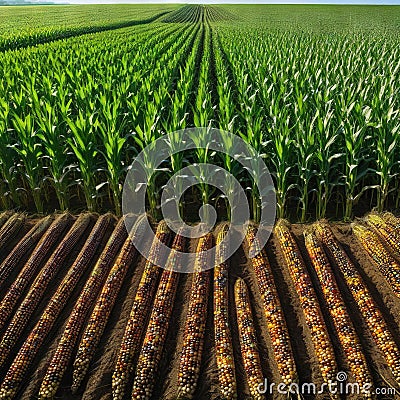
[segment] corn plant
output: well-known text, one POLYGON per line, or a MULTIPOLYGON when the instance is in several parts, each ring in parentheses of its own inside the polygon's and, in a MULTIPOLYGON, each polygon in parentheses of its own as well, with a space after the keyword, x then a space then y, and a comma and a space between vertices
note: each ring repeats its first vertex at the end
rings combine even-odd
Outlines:
POLYGON ((19 199, 17 195, 17 178, 15 160, 15 151, 13 148, 13 136, 9 129, 7 129, 8 125, 10 110, 8 103, 0 98, 0 180, 1 178, 0 187, 0 200, 4 209, 12 207, 12 203, 19 206, 19 199))
POLYGON ((13 146, 21 161, 21 166, 23 169, 23 175, 28 188, 30 189, 37 212, 42 213, 43 211, 43 200, 44 174, 42 161, 43 153, 41 144, 39 140, 37 128, 33 116, 30 114, 21 117, 15 113, 12 114, 12 122, 17 135, 18 142, 13 146))
MULTIPOLYGON (((315 176, 316 182, 315 193, 316 191, 316 219, 325 218, 329 201, 331 197, 333 189, 338 185, 338 179, 334 177, 337 176, 340 168, 339 163, 343 155, 335 145, 335 141, 338 140, 338 132, 335 132, 334 128, 331 123, 333 112, 328 108, 325 113, 317 111, 313 121, 317 149, 315 156, 316 172, 315 176)), ((327 102, 328 106, 329 108, 329 102, 327 102)))
POLYGON ((312 121, 309 120, 309 102, 308 97, 303 88, 306 84, 303 79, 297 78, 294 87, 294 109, 296 117, 295 136, 295 145, 296 149, 298 181, 296 187, 299 194, 298 204, 301 210, 300 215, 300 221, 305 222, 307 215, 309 203, 309 196, 313 179, 315 174, 314 163, 314 159, 316 147, 315 138, 312 121))
MULTIPOLYGON (((259 155, 262 150, 262 147, 264 143, 263 136, 263 110, 257 103, 257 91, 248 97, 248 101, 243 103, 241 114, 244 125, 239 132, 240 135, 259 155)), ((253 219, 258 222, 260 220, 261 212, 260 214, 261 208, 260 195, 258 189, 257 184, 253 178, 249 187, 251 201, 253 219)), ((252 170, 257 170, 257 160, 250 160, 252 170)), ((253 91, 251 85, 246 88, 246 92, 253 91)), ((246 82, 246 78, 242 81, 246 82)))
MULTIPOLYGON (((219 95, 219 108, 218 106, 219 116, 218 120, 219 124, 219 128, 223 131, 231 132, 235 130, 233 128, 235 118, 233 114, 234 108, 230 106, 232 104, 230 87, 227 77, 223 77, 221 66, 217 67, 218 84, 217 88, 219 95)), ((224 148, 228 153, 221 154, 223 169, 229 173, 237 179, 241 179, 241 166, 236 160, 232 159, 231 154, 235 154, 234 152, 232 140, 229 136, 223 135, 222 137, 224 148)), ((220 196, 225 199, 225 202, 227 215, 227 219, 231 220, 232 211, 229 202, 228 197, 234 195, 234 187, 229 179, 225 182, 227 185, 226 189, 226 194, 220 196)))
POLYGON ((99 120, 95 121, 100 135, 101 148, 99 151, 106 161, 108 182, 111 191, 116 214, 121 216, 121 198, 122 186, 121 182, 124 172, 123 153, 123 149, 127 140, 127 136, 122 134, 124 127, 123 115, 121 112, 121 104, 115 93, 110 101, 105 94, 99 95, 99 101, 101 105, 99 120))
MULTIPOLYGON (((181 28, 167 39, 166 45, 164 42, 161 49, 157 49, 156 57, 160 54, 162 54, 162 50, 166 50, 160 59, 158 59, 154 66, 154 71, 143 82, 138 94, 138 103, 130 102, 133 111, 138 114, 133 135, 137 150, 142 150, 153 143, 162 135, 161 127, 159 123, 161 112, 167 103, 169 97, 167 82, 171 79, 170 72, 172 66, 183 56, 184 52, 182 45, 187 39, 191 35, 192 31, 187 32, 185 35, 181 36, 183 29, 181 28), (145 107, 143 111, 139 109, 138 105, 144 103, 145 107), (175 39, 176 41, 171 47, 171 44, 175 39)), ((159 190, 157 186, 157 180, 161 174, 165 173, 164 169, 155 168, 151 152, 147 152, 144 160, 145 166, 145 170, 149 172, 147 179, 147 194, 150 212, 156 218, 159 213, 159 190)))
MULTIPOLYGON (((168 145, 170 146, 170 165, 171 175, 178 173, 183 168, 185 157, 183 152, 178 152, 181 142, 181 135, 179 131, 185 129, 189 114, 189 109, 190 105, 187 100, 194 90, 194 78, 193 69, 195 68, 196 58, 198 53, 201 37, 201 30, 199 27, 194 33, 193 45, 187 59, 185 66, 179 69, 179 77, 176 84, 177 86, 170 98, 170 103, 166 108, 168 112, 165 119, 162 123, 164 130, 168 133, 169 137, 168 145)), ((182 193, 182 180, 178 179, 177 182, 176 193, 182 193)), ((184 211, 183 202, 179 200, 179 210, 181 217, 184 211)))
POLYGON ((383 82, 378 94, 373 97, 371 109, 371 120, 369 123, 373 128, 373 139, 376 146, 376 167, 375 171, 378 177, 377 196, 377 210, 381 212, 383 211, 389 195, 395 188, 393 183, 398 175, 398 170, 399 160, 395 157, 398 153, 400 141, 400 126, 398 119, 400 112, 398 101, 396 103, 396 91, 398 95, 398 89, 395 89, 394 78, 391 78, 386 84, 383 82))
POLYGON ((275 178, 277 205, 277 217, 285 215, 286 209, 287 193, 295 186, 290 181, 290 173, 293 168, 293 165, 291 159, 294 143, 290 135, 292 129, 290 126, 290 118, 283 110, 280 117, 274 116, 270 128, 268 128, 271 139, 270 145, 273 149, 270 161, 273 167, 273 171, 272 173, 275 178))
POLYGON ((362 105, 355 100, 347 106, 345 119, 342 121, 341 132, 344 137, 345 145, 345 161, 343 178, 345 187, 345 207, 344 216, 345 220, 349 220, 352 216, 353 208, 356 203, 363 193, 372 187, 367 185, 362 185, 363 178, 368 174, 368 144, 370 137, 368 134, 367 125, 370 114, 370 110, 362 107, 362 105))
MULTIPOLYGON (((201 146, 200 144, 205 142, 204 138, 208 136, 208 131, 207 127, 211 126, 214 115, 214 110, 210 88, 210 48, 211 44, 210 29, 207 25, 204 28, 203 53, 200 67, 198 87, 196 98, 192 109, 194 126, 201 128, 206 128, 198 131, 198 137, 193 138, 194 143, 197 139, 199 143, 194 152, 195 163, 201 164, 209 162, 211 153, 208 147, 201 146)), ((193 169, 193 173, 197 176, 199 184, 198 185, 201 195, 201 202, 203 205, 210 204, 210 202, 213 190, 208 184, 204 182, 204 177, 196 173, 198 173, 197 169, 193 169)), ((204 217, 206 221, 208 218, 208 208, 205 208, 206 214, 204 217)))
POLYGON ((96 136, 94 131, 95 127, 96 116, 88 110, 84 112, 80 110, 78 114, 75 118, 68 118, 67 122, 70 130, 71 135, 67 137, 67 143, 71 148, 77 160, 78 166, 77 170, 80 176, 76 183, 82 188, 88 210, 91 211, 96 211, 97 196, 96 183, 96 174, 102 170, 98 167, 98 150, 96 140, 96 136))
MULTIPOLYGON (((34 104, 35 116, 39 126, 38 137, 41 141, 43 146, 43 155, 48 166, 49 174, 48 178, 51 182, 58 200, 59 206, 61 210, 65 210, 69 208, 68 182, 67 177, 68 170, 67 161, 68 161, 66 144, 63 132, 65 129, 65 123, 61 121, 59 112, 56 104, 53 104, 49 98, 40 100, 36 95, 34 104)), ((46 77, 43 78, 50 87, 51 83, 46 77)))

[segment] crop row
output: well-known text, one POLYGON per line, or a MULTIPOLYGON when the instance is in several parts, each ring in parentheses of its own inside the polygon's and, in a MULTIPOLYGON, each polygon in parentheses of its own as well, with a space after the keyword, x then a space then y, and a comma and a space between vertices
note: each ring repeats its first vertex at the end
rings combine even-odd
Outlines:
POLYGON ((95 7, 91 6, 77 7, 66 7, 52 9, 46 8, 37 9, 34 13, 23 9, 4 8, 2 14, 4 18, 0 24, 2 31, 0 35, 0 51, 14 50, 24 47, 32 46, 75 36, 115 29, 136 25, 148 23, 173 10, 175 6, 163 7, 120 7, 95 7))
POLYGON ((236 19, 236 16, 228 11, 221 8, 221 7, 198 5, 186 5, 177 10, 170 13, 164 18, 163 17, 163 22, 172 23, 194 23, 201 22, 205 23, 225 21, 231 21, 236 19))

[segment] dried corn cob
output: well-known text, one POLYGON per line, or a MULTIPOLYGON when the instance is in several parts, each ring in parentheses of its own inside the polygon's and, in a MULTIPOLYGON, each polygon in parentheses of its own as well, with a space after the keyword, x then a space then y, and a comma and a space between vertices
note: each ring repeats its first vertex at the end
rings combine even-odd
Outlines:
POLYGON ((51 360, 39 391, 39 399, 48 399, 54 398, 72 355, 79 334, 81 330, 86 317, 94 302, 98 294, 99 289, 104 281, 119 250, 127 236, 127 231, 125 225, 124 219, 121 218, 110 237, 82 291, 71 313, 62 337, 59 342, 58 346, 51 360))
POLYGON ((68 300, 80 278, 85 270, 89 265, 95 254, 105 234, 113 219, 110 213, 100 217, 95 225, 84 246, 55 293, 34 328, 31 332, 18 353, 5 377, 0 390, 1 396, 5 395, 8 398, 13 398, 21 385, 25 375, 33 360, 47 336, 52 328, 54 323, 68 300))
MULTIPOLYGON (((126 387, 133 372, 134 368, 134 360, 140 348, 141 340, 146 327, 145 323, 149 315, 152 301, 156 290, 156 286, 162 269, 147 260, 135 297, 130 316, 124 334, 115 367, 112 379, 113 400, 122 400, 126 391, 126 387)), ((168 247, 171 237, 171 233, 165 221, 161 221, 158 225, 156 233, 157 240, 154 241, 151 248, 151 254, 150 259, 155 260, 160 259, 161 251, 160 242, 168 247)))
MULTIPOLYGON (((302 309, 310 332, 313 345, 319 364, 321 374, 325 383, 329 383, 335 379, 338 371, 333 348, 313 285, 297 245, 289 229, 287 221, 279 220, 274 230, 276 234, 287 266, 290 272, 291 278, 299 298, 302 309)), ((336 398, 337 396, 331 394, 331 397, 336 398)))
POLYGON ((391 224, 386 222, 383 218, 378 215, 374 214, 369 214, 366 218, 368 225, 374 229, 378 234, 382 240, 390 250, 395 257, 400 261, 400 231, 396 230, 391 224))
POLYGON ((388 252, 375 234, 364 226, 357 224, 353 224, 353 231, 358 240, 364 248, 366 252, 375 263, 397 297, 400 297, 400 265, 388 252))
POLYGON ((216 361, 218 372, 219 387, 222 395, 226 400, 236 398, 236 384, 235 367, 230 329, 229 325, 228 276, 228 261, 221 262, 225 257, 227 250, 226 244, 223 243, 228 231, 228 226, 224 225, 220 230, 217 236, 216 244, 217 244, 215 265, 214 272, 214 315, 215 341, 216 361))
POLYGON ((260 249, 260 244, 256 236, 256 230, 253 226, 249 226, 246 238, 249 248, 253 247, 257 256, 251 258, 251 262, 256 275, 259 289, 262 297, 265 316, 267 321, 267 325, 279 372, 283 382, 287 385, 298 381, 296 367, 284 314, 280 302, 271 267, 264 249, 260 249))
POLYGON ((61 215, 53 222, 37 245, 20 273, 7 292, 0 305, 0 329, 2 328, 9 317, 23 292, 33 279, 41 263, 46 257, 49 251, 59 238, 63 232, 70 223, 72 219, 71 215, 67 213, 61 215))
POLYGON ((42 219, 33 226, 10 253, 0 266, 0 290, 4 282, 10 274, 17 266, 22 257, 30 251, 33 246, 35 246, 40 239, 53 221, 55 217, 49 216, 42 219))
POLYGON ((315 230, 320 240, 326 247, 330 255, 342 273, 353 297, 358 307, 360 313, 363 317, 372 336, 378 348, 387 362, 396 381, 400 384, 400 352, 398 348, 379 308, 370 294, 362 278, 351 261, 334 236, 328 224, 324 223, 319 223, 314 225, 315 230))
POLYGON ((13 214, 13 212, 11 211, 5 211, 0 214, 0 230, 6 222, 13 214))
POLYGON ((6 221, 0 230, 0 250, 7 245, 8 241, 14 238, 25 223, 26 217, 24 214, 14 214, 6 221))
POLYGON ((163 271, 153 306, 152 311, 146 333, 140 353, 133 385, 132 394, 132 399, 143 400, 150 399, 152 394, 155 381, 155 373, 160 362, 165 342, 173 307, 179 278, 179 273, 173 271, 172 268, 177 267, 180 260, 179 252, 183 252, 185 245, 185 238, 178 232, 173 242, 172 249, 167 262, 166 269, 163 271))
POLYGON ((136 249, 133 244, 134 237, 139 238, 143 237, 145 225, 147 222, 147 215, 139 219, 133 227, 131 233, 126 240, 108 276, 100 294, 96 301, 94 309, 83 334, 74 363, 72 392, 76 393, 86 375, 98 344, 99 343, 121 287, 127 271, 137 253, 136 249))
POLYGON ((213 237, 210 233, 199 239, 195 264, 195 273, 193 278, 188 310, 186 319, 184 335, 178 374, 178 398, 183 398, 188 399, 193 398, 199 376, 204 340, 206 322, 210 281, 210 271, 206 269, 210 263, 210 258, 205 252, 211 249, 213 237))
POLYGON ((391 225, 395 230, 399 230, 400 228, 400 218, 396 217, 391 213, 387 212, 386 212, 382 214, 382 218, 386 223, 391 225))
POLYGON ((369 384, 372 389, 373 381, 362 349, 361 344, 351 319, 347 311, 345 303, 341 294, 331 267, 325 253, 313 232, 304 232, 306 246, 311 262, 319 280, 324 298, 326 302, 335 327, 340 342, 345 355, 347 359, 350 370, 355 380, 361 387, 365 384, 369 384))
POLYGON ((81 214, 56 249, 42 269, 25 298, 19 307, 7 328, 0 343, 0 366, 2 366, 19 337, 26 326, 29 320, 44 294, 48 285, 62 266, 66 258, 70 253, 78 241, 89 224, 91 218, 89 214, 81 214))
POLYGON ((258 390, 260 384, 264 381, 259 354, 257 347, 257 342, 249 296, 248 289, 243 279, 237 278, 235 285, 235 299, 239 336, 242 357, 244 362, 244 368, 246 373, 246 377, 252 399, 258 400, 265 398, 258 390))

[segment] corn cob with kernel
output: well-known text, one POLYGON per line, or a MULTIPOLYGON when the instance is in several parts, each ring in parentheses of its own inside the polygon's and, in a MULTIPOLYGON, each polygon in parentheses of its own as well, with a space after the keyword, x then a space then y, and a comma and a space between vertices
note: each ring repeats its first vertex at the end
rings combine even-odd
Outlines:
POLYGON ((4 224, 0 230, 0 250, 7 245, 8 242, 15 237, 24 224, 26 220, 26 216, 23 214, 13 214, 4 224))
POLYGON ((207 312, 210 283, 210 271, 207 269, 210 264, 210 256, 206 252, 212 248, 213 235, 210 233, 205 236, 200 238, 197 247, 195 265, 188 310, 186 319, 183 342, 178 372, 178 398, 182 398, 189 399, 193 398, 199 376, 204 342, 205 329, 207 317, 207 312))
POLYGON ((38 268, 52 247, 57 241, 63 232, 72 220, 72 216, 67 213, 61 215, 53 222, 35 248, 30 257, 17 277, 7 292, 0 305, 0 329, 2 328, 12 313, 14 308, 23 292, 31 282, 35 276, 38 268))
POLYGON ((365 322, 379 350, 380 350, 397 382, 400 384, 400 352, 387 325, 382 313, 370 294, 361 276, 333 234, 331 229, 327 223, 316 223, 314 227, 318 237, 325 246, 328 252, 339 268, 365 322))
POLYGON ((384 212, 382 215, 382 219, 388 224, 390 224, 397 232, 400 228, 400 218, 396 217, 391 213, 387 212, 384 212))
POLYGON ((360 341, 350 317, 347 311, 346 306, 338 286, 330 264, 322 247, 313 232, 304 232, 305 242, 308 253, 313 267, 319 280, 324 298, 328 306, 328 309, 333 321, 338 337, 347 360, 351 372, 355 380, 361 387, 365 384, 369 384, 372 389, 373 381, 362 348, 360 341))
POLYGON ((2 366, 28 322, 34 311, 45 293, 47 287, 55 275, 61 268, 66 258, 70 253, 90 223, 91 218, 89 214, 82 214, 77 220, 60 243, 40 272, 26 296, 13 317, 4 334, 0 343, 0 366, 2 366))
POLYGON ((354 234, 369 256, 375 263, 379 270, 386 280, 397 297, 400 297, 400 264, 393 258, 380 241, 378 237, 369 229, 359 224, 353 224, 353 230, 354 234))
POLYGON ((366 218, 368 225, 373 228, 375 232, 377 232, 382 241, 383 241, 390 250, 393 255, 400 261, 400 231, 396 230, 391 224, 386 222, 383 218, 378 215, 374 214, 369 214, 366 218))
POLYGON ((0 230, 7 221, 14 213, 11 211, 5 211, 0 214, 0 230))
POLYGON ((252 266, 255 272, 263 303, 264 313, 267 321, 267 325, 278 370, 283 382, 287 385, 298 381, 295 362, 292 350, 289 333, 287 327, 285 317, 281 305, 273 276, 271 267, 264 249, 260 249, 260 244, 256 235, 256 230, 254 226, 249 226, 246 237, 246 240, 249 248, 254 250, 255 257, 251 258, 252 266))
POLYGON ((249 296, 248 289, 243 279, 238 278, 235 283, 235 299, 239 336, 242 357, 244 362, 244 367, 246 374, 247 383, 249 388, 252 399, 257 400, 263 399, 264 397, 258 390, 260 384, 264 381, 260 358, 257 346, 257 342, 249 296))
POLYGON ((113 266, 110 271, 98 298, 97 298, 94 309, 85 329, 80 343, 74 363, 73 374, 72 392, 76 393, 86 375, 95 352, 101 338, 128 269, 137 253, 133 243, 135 237, 140 240, 145 232, 144 228, 147 223, 147 215, 138 219, 133 227, 131 233, 126 240, 113 266))
MULTIPOLYGON (((277 236, 281 250, 288 268, 295 288, 298 295, 305 319, 310 332, 313 345, 318 361, 321 374, 325 383, 329 383, 335 379, 338 371, 333 348, 325 323, 312 282, 305 265, 296 242, 289 229, 287 221, 279 220, 274 231, 277 236)), ((338 398, 332 394, 331 398, 338 398)))
POLYGON ((54 220, 54 216, 47 216, 36 223, 21 240, 3 261, 0 266, 0 290, 5 281, 14 269, 16 269, 22 257, 30 251, 37 243, 54 220))
POLYGON ((166 268, 162 273, 149 321, 137 364, 131 399, 136 400, 147 400, 151 398, 155 382, 155 375, 160 362, 172 313, 179 277, 179 273, 172 271, 177 267, 180 262, 180 257, 179 252, 183 252, 185 247, 185 238, 181 235, 182 231, 179 231, 173 242, 172 249, 168 258, 166 268))
POLYGON ((85 244, 55 293, 35 326, 22 346, 8 371, 0 388, 0 394, 3 387, 13 388, 6 393, 7 398, 14 397, 22 383, 26 373, 44 341, 51 330, 57 318, 70 297, 76 285, 93 258, 105 234, 113 219, 110 213, 100 217, 91 232, 85 244))
POLYGON ((222 261, 227 253, 227 244, 223 243, 228 231, 228 225, 224 225, 218 233, 216 242, 217 246, 214 272, 214 329, 215 341, 216 361, 218 373, 219 387, 223 398, 227 400, 236 398, 237 394, 236 378, 235 373, 235 367, 231 334, 229 324, 228 277, 228 269, 229 265, 228 261, 222 261))
POLYGON ((89 277, 70 315, 65 329, 43 379, 39 392, 39 399, 53 399, 55 396, 71 358, 77 340, 83 326, 85 320, 97 296, 101 286, 105 279, 119 250, 127 236, 127 232, 123 218, 121 218, 116 226, 89 277))
MULTIPOLYGON (((112 391, 114 400, 122 400, 125 394, 127 385, 135 367, 134 360, 140 348, 141 340, 146 327, 145 323, 150 312, 151 306, 157 286, 156 286, 162 269, 148 260, 145 265, 143 273, 135 296, 130 315, 124 334, 112 378, 112 391)), ((168 246, 170 242, 171 233, 166 222, 162 221, 157 225, 156 238, 152 245, 150 259, 160 262, 162 250, 161 244, 168 246)))

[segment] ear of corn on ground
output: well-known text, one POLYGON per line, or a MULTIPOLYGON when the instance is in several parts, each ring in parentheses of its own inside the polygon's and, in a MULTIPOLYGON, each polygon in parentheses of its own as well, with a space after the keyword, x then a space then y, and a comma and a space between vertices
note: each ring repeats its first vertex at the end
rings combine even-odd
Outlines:
MULTIPOLYGON (((301 255, 298 247, 286 221, 280 220, 275 227, 274 232, 277 236, 281 249, 292 279, 292 281, 298 295, 305 319, 310 332, 313 345, 319 364, 319 368, 324 381, 327 385, 335 379, 338 371, 334 352, 332 344, 312 282, 301 255)), ((332 398, 338 398, 337 394, 330 394, 332 398)))

